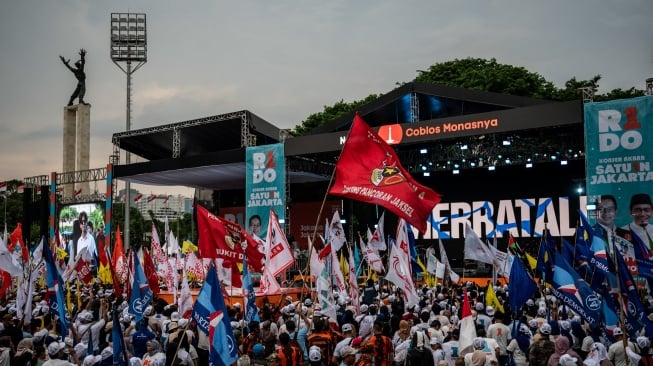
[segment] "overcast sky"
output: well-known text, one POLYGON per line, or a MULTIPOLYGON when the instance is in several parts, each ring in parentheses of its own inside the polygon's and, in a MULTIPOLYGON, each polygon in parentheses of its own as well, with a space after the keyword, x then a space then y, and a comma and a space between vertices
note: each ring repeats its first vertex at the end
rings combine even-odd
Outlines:
POLYGON ((76 61, 79 48, 87 49, 87 101, 91 103, 91 168, 105 167, 112 150, 111 134, 125 131, 126 77, 109 58, 109 29, 111 12, 139 12, 147 14, 148 62, 133 75, 132 130, 247 109, 281 128, 293 128, 308 116, 339 100, 351 101, 392 90, 397 82, 409 81, 432 64, 467 57, 495 58, 501 63, 525 67, 561 87, 569 78, 586 79, 602 74, 599 92, 634 87, 645 89, 644 79, 653 76, 653 42, 651 37, 653 0, 602 1, 576 0, 527 1, 355 0, 166 1, 158 0, 127 1, 24 0, 2 2, 0 12, 0 181, 40 175, 62 170, 62 112, 77 82, 57 57, 61 55, 76 61))

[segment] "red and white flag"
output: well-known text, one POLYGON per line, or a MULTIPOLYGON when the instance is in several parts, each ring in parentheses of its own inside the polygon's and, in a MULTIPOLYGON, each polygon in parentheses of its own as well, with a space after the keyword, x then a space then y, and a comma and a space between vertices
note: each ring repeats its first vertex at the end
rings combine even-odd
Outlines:
POLYGON ((404 298, 406 305, 413 305, 419 303, 419 296, 412 280, 411 259, 409 251, 409 244, 406 223, 405 219, 400 219, 398 223, 396 243, 391 247, 388 268, 386 279, 392 282, 403 291, 404 298))
POLYGON ((191 315, 193 306, 193 299, 191 294, 189 285, 187 277, 185 271, 183 273, 183 278, 181 286, 180 296, 178 302, 178 306, 179 312, 183 318, 189 319, 191 315))
POLYGON ((384 269, 382 260, 377 252, 373 249, 364 243, 363 239, 359 236, 359 242, 362 254, 364 258, 367 262, 370 267, 377 273, 383 273, 384 269))
POLYGON ((80 188, 74 191, 74 197, 79 197, 77 196, 81 195, 82 191, 82 188, 80 188))
POLYGON ((133 200, 134 202, 138 202, 143 198, 143 194, 140 193, 134 197, 133 200))
POLYGON ((198 279, 201 279, 205 277, 205 273, 204 268, 202 261, 197 258, 195 252, 190 252, 185 256, 186 264, 186 271, 190 274, 194 276, 198 279))
POLYGON ((154 201, 157 197, 157 196, 153 194, 149 196, 147 200, 148 203, 154 201))
POLYGON ((8 186, 7 182, 0 182, 0 192, 6 192, 8 187, 8 186))
POLYGON ((267 268, 267 265, 263 271, 263 273, 260 282, 259 290, 261 294, 266 295, 275 295, 281 293, 281 287, 276 279, 267 268))
POLYGON ((465 354, 473 351, 473 343, 476 336, 476 328, 474 320, 472 315, 471 308, 468 297, 466 289, 463 289, 463 299, 461 319, 460 328, 459 347, 460 351, 460 356, 464 356, 465 354))
POLYGON ((172 195, 166 195, 163 201, 163 204, 167 204, 169 199, 171 196, 172 195))
POLYGON ((374 232, 371 236, 369 235, 370 231, 368 229, 368 245, 374 249, 383 251, 387 250, 387 246, 384 237, 384 220, 385 210, 379 219, 377 226, 374 232))
POLYGON ((433 208, 440 201, 441 196, 433 190, 418 183, 401 164, 395 151, 373 130, 364 122, 360 116, 356 115, 339 159, 336 165, 336 179, 329 191, 330 194, 343 196, 356 200, 380 205, 384 207, 407 221, 421 232, 425 232, 427 225, 427 220, 433 208))
POLYGON ((333 215, 330 225, 328 227, 327 242, 331 244, 331 250, 334 252, 340 250, 346 241, 345 234, 338 211, 336 210, 333 215))
POLYGON ((266 266, 271 273, 276 276, 282 273, 295 262, 292 251, 286 237, 281 228, 276 214, 271 207, 269 216, 266 240, 265 242, 266 262, 266 266))

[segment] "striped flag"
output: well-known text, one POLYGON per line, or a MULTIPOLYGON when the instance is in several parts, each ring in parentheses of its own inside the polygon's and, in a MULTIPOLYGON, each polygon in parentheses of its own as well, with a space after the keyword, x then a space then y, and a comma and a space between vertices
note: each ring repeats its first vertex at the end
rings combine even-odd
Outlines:
POLYGON ((138 202, 143 198, 143 194, 140 194, 139 192, 139 194, 135 196, 133 200, 134 202, 138 202))
POLYGON ((0 182, 0 192, 6 192, 7 190, 8 185, 7 182, 0 182))

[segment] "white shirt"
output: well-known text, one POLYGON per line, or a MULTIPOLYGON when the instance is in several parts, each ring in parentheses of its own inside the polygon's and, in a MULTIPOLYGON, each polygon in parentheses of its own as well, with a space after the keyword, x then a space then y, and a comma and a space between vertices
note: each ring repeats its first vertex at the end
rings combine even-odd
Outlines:
POLYGON ((490 325, 487 332, 487 337, 490 338, 495 339, 499 346, 501 355, 507 355, 507 346, 512 338, 510 329, 505 324, 501 323, 495 323, 490 325))

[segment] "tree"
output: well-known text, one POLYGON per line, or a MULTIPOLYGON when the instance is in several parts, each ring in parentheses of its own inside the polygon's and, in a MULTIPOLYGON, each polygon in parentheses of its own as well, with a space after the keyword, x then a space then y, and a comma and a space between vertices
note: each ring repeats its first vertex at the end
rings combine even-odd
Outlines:
MULTIPOLYGON (((574 77, 567 81, 563 88, 559 88, 539 74, 528 70, 523 67, 501 64, 494 59, 467 58, 433 64, 426 70, 417 70, 418 75, 413 81, 492 92, 557 101, 566 101, 579 99, 583 96, 577 89, 584 87, 598 87, 601 76, 597 75, 588 80, 578 80, 574 77)), ((362 105, 378 97, 373 94, 362 100, 348 103, 341 100, 331 106, 325 106, 323 111, 309 115, 293 132, 297 136, 305 134, 314 128, 336 119, 350 112, 354 111, 362 105)), ((604 94, 595 94, 594 101, 600 101, 635 97, 644 95, 644 91, 633 88, 624 90, 616 89, 604 94)))
POLYGON ((66 206, 61 209, 60 214, 59 216, 60 220, 64 220, 66 222, 70 222, 78 218, 79 213, 78 212, 75 208, 74 206, 66 206))
POLYGON ((500 93, 544 99, 553 99, 556 89, 553 84, 537 73, 531 72, 522 67, 500 64, 494 59, 467 58, 460 60, 449 61, 432 65, 425 71, 418 70, 418 75, 414 81, 500 93))
MULTIPOLYGON (((135 247, 140 247, 143 243, 146 224, 143 217, 138 209, 130 206, 130 246, 135 247)), ((115 203, 113 206, 113 211, 112 230, 114 231, 118 224, 119 225, 124 236, 124 203, 115 203)), ((146 228, 149 232, 149 227, 146 228)))
POLYGON ((309 115, 302 123, 301 125, 296 126, 293 132, 294 136, 299 136, 305 134, 314 128, 336 119, 346 114, 354 111, 361 106, 378 98, 379 96, 375 94, 370 94, 364 99, 348 103, 341 99, 340 101, 331 106, 325 106, 323 111, 309 115))

